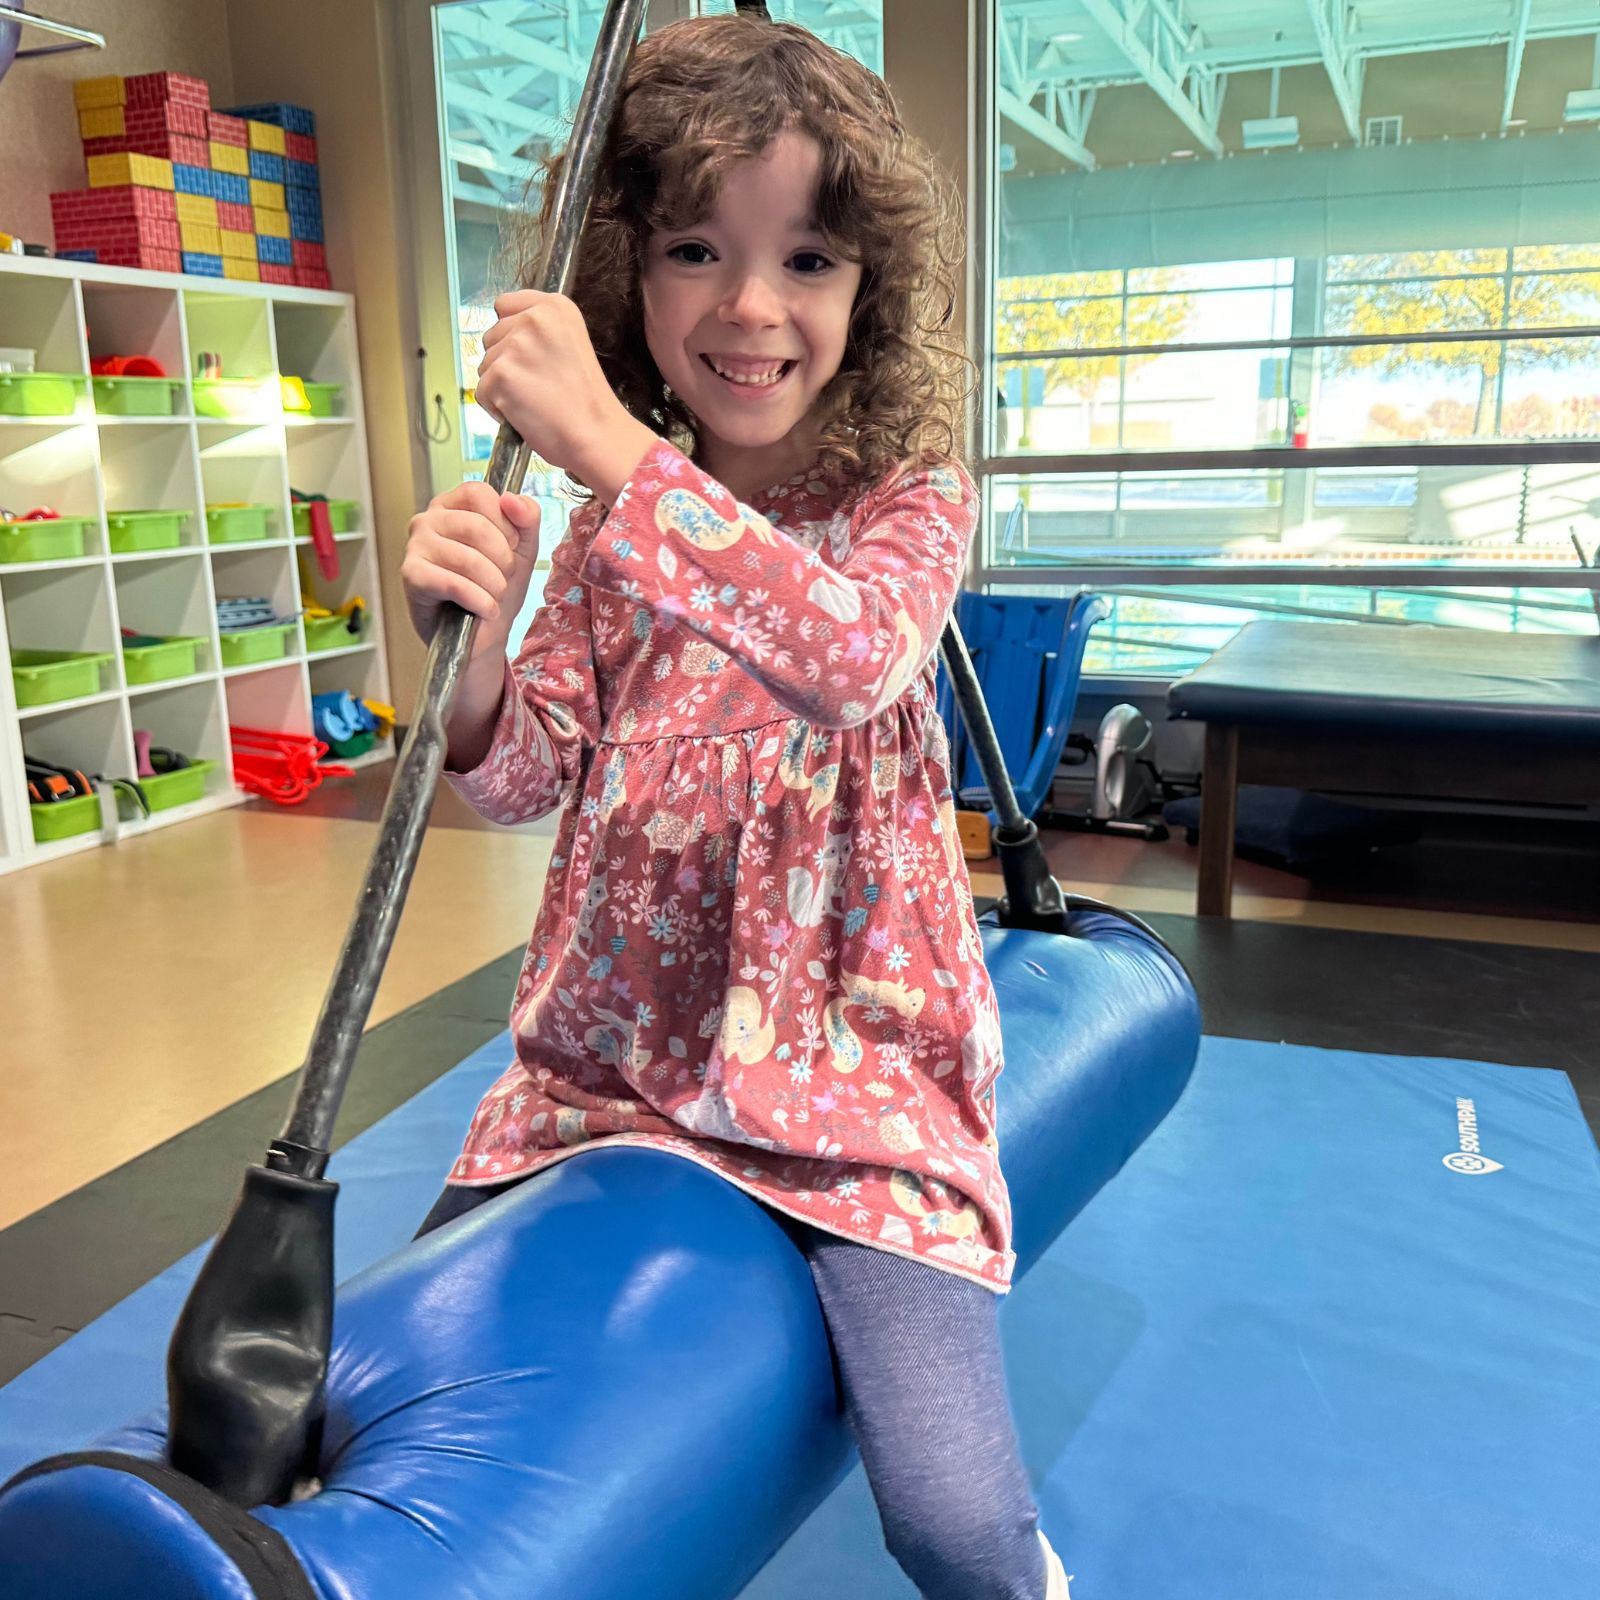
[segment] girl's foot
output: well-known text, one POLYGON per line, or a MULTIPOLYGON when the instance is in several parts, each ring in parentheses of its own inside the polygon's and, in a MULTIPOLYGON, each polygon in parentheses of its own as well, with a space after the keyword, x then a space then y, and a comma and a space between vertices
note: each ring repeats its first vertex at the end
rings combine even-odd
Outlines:
POLYGON ((1066 1574, 1060 1560, 1041 1531, 1039 1536, 1045 1552, 1047 1569, 1047 1587, 1044 1600, 1071 1600, 1070 1589, 1071 1577, 1066 1574))

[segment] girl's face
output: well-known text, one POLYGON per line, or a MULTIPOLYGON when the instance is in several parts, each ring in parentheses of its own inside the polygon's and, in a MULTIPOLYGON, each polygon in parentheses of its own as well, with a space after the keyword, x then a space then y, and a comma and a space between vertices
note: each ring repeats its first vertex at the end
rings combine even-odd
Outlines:
POLYGON ((646 341, 662 377, 700 421, 706 466, 738 492, 751 492, 807 464, 812 443, 808 423, 818 396, 840 367, 862 268, 828 245, 813 216, 821 151, 813 138, 784 131, 758 157, 735 162, 724 175, 714 215, 688 228, 655 231, 648 245, 642 283, 646 341))

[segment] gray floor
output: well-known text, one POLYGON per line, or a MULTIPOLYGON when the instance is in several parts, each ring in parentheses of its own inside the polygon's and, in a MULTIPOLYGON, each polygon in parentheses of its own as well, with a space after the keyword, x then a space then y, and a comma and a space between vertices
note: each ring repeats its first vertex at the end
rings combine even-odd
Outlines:
MULTIPOLYGON (((1483 1059, 1511 1065, 1555 1067, 1570 1073, 1592 1127, 1600 1129, 1600 993, 1594 957, 1568 952, 1246 923, 1219 924, 1181 917, 1150 918, 1195 976, 1209 1033, 1364 1051, 1483 1059)), ((259 1159, 280 1125, 292 1083, 291 1075, 0 1233, 0 1383, 5 1381, 207 1237, 227 1210, 245 1164, 259 1159)), ((520 952, 514 951, 367 1034, 338 1131, 341 1143, 371 1125, 502 1029, 520 952)))

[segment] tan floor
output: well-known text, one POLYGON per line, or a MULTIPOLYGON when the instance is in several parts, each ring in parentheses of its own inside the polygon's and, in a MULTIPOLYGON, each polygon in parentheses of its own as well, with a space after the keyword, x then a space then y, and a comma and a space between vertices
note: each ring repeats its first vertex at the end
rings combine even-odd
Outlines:
MULTIPOLYGON (((0 879, 0 951, 5 951, 0 1019, 0 1228, 125 1161, 299 1066, 341 943, 375 831, 370 823, 284 814, 246 805, 154 834, 120 848, 87 852, 0 879)), ((371 1020, 393 1015, 527 940, 550 853, 551 837, 438 828, 430 831, 371 1020)))
MULTIPOLYGON (((1279 922, 1311 927, 1593 952, 1600 952, 1600 925, 1512 917, 1331 902, 1234 891, 1233 916, 1240 921, 1279 922)), ((1065 880, 1074 892, 1112 903, 1137 914, 1160 913, 1194 915, 1195 895, 1192 887, 1177 889, 1120 882, 1102 883, 1065 880)), ((1003 893, 1003 881, 989 863, 972 863, 971 879, 975 895, 998 897, 1003 893)))

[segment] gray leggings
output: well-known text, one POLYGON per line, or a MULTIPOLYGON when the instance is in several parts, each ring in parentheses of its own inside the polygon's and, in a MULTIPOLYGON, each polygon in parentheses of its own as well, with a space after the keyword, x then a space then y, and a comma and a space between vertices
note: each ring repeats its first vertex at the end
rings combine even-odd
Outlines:
MULTIPOLYGON (((999 1296, 975 1283, 929 1266, 829 1234, 773 1213, 808 1261, 837 1360, 845 1411, 879 1509, 886 1546, 926 1600, 1044 1600, 1047 1578, 1035 1504, 1020 1456, 1006 1389, 997 1323, 999 1296)), ((446 1187, 419 1231, 419 1236, 463 1215, 511 1186, 483 1188, 446 1187)))

